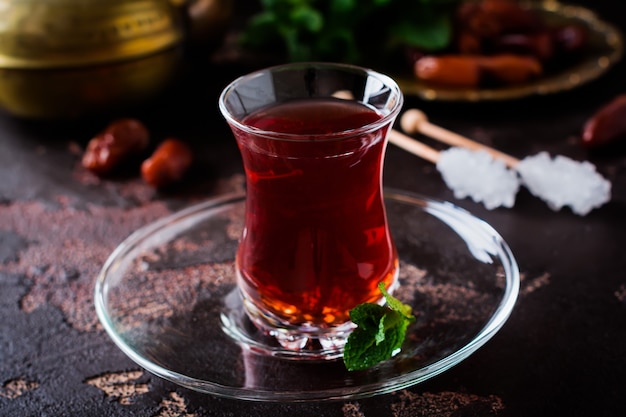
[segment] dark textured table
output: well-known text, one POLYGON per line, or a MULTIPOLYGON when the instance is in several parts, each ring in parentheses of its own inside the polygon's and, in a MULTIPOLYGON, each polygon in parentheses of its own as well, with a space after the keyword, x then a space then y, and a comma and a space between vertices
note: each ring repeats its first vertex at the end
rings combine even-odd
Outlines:
MULTIPOLYGON (((114 178, 99 179, 80 167, 80 157, 86 142, 117 114, 101 115, 68 122, 36 122, 0 115, 0 416, 231 416, 235 415, 360 417, 365 416, 615 416, 624 414, 626 358, 626 141, 593 152, 583 149, 579 140, 582 125, 603 103, 626 91, 626 65, 622 61, 601 78, 571 91, 546 96, 499 102, 471 103, 426 102, 408 96, 406 106, 423 108, 434 122, 521 158, 544 150, 592 162, 612 183, 612 201, 582 218, 565 209, 556 212, 522 189, 513 208, 490 211, 468 199, 456 200, 431 164, 389 145, 384 181, 387 186, 454 202, 490 223, 506 240, 519 262, 522 278, 520 295, 511 317, 493 339, 463 362, 444 373, 411 388, 372 398, 322 403, 259 403, 219 398, 191 391, 149 374, 123 355, 99 325, 93 305, 93 283, 102 265, 115 246, 136 229, 177 210, 242 187, 242 169, 236 144, 217 110, 217 95, 226 82, 245 69, 236 65, 194 64, 170 92, 148 105, 122 115, 140 118, 151 130, 155 143, 171 135, 187 140, 194 149, 195 163, 183 185, 156 192, 131 171, 114 178)), ((601 17, 625 29, 626 19, 619 1, 590 2, 601 17)))

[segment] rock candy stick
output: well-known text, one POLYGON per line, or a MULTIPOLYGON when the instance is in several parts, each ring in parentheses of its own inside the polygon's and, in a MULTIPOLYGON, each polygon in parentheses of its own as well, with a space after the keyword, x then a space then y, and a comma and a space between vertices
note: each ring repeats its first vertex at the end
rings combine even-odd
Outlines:
POLYGON ((421 111, 417 109, 409 109, 403 113, 400 122, 401 129, 408 134, 421 133, 427 136, 449 145, 475 150, 483 150, 491 154, 494 158, 502 160, 508 167, 513 168, 519 163, 519 159, 513 157, 481 143, 472 140, 442 127, 430 123, 426 115, 421 111))
POLYGON ((557 211, 566 206, 570 206, 573 212, 582 216, 610 201, 611 197, 611 183, 600 175, 593 164, 586 161, 581 162, 575 161, 565 156, 556 155, 553 159, 546 151, 520 160, 490 147, 430 123, 424 113, 416 109, 406 110, 400 121, 402 129, 409 134, 418 132, 444 143, 454 146, 477 150, 483 150, 513 169, 519 174, 522 183, 532 194, 546 202, 551 209, 557 211))
POLYGON ((476 202, 482 203, 486 208, 491 210, 500 206, 513 207, 519 187, 519 180, 515 172, 509 170, 503 162, 494 158, 488 153, 482 150, 470 150, 458 147, 452 147, 446 150, 438 151, 433 148, 395 130, 391 130, 388 135, 389 142, 415 155, 435 164, 446 184, 454 193, 455 197, 460 199, 470 197, 476 202))

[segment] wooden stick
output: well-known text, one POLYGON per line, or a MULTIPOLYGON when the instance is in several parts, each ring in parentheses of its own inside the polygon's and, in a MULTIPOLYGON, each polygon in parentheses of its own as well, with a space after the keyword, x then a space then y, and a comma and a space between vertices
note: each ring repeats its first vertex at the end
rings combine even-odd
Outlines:
POLYGON ((520 161, 520 160, 481 143, 477 142, 433 124, 429 122, 426 116, 422 111, 415 109, 411 109, 404 112, 401 118, 400 124, 403 130, 408 134, 421 133, 434 139, 452 146, 461 147, 473 150, 483 150, 489 153, 493 157, 501 160, 510 168, 514 168, 520 161))
POLYGON ((435 164, 439 161, 439 151, 408 136, 403 134, 397 130, 391 129, 388 134, 388 138, 389 142, 415 155, 435 164))

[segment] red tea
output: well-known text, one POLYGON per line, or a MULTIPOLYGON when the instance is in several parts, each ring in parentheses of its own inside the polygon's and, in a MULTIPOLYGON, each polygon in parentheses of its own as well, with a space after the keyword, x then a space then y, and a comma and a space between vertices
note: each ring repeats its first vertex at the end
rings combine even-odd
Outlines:
POLYGON ((387 224, 382 193, 382 170, 387 126, 382 129, 377 126, 356 135, 350 131, 380 120, 382 116, 373 109, 359 103, 338 99, 308 99, 279 104, 256 112, 243 119, 244 125, 285 135, 279 139, 237 131, 235 135, 241 151, 247 178, 245 230, 238 250, 237 261, 240 278, 239 285, 247 299, 263 311, 269 311, 278 318, 291 324, 336 325, 349 321, 348 310, 360 303, 380 300, 377 284, 383 280, 390 287, 397 273, 397 255, 387 224), (327 135, 343 131, 339 137, 327 135))

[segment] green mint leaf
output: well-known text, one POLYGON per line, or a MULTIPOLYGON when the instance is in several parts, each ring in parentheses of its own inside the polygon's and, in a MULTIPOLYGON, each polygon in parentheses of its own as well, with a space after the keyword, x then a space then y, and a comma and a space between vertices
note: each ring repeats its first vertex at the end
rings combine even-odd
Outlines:
POLYGON ((378 331, 375 336, 375 344, 378 345, 384 342, 386 337, 385 332, 385 321, 386 315, 384 315, 380 320, 379 322, 378 331))
POLYGON ((350 311, 350 317, 353 323, 363 329, 377 331, 379 327, 379 323, 387 311, 387 308, 378 304, 370 303, 364 303, 358 305, 350 311))
POLYGON ((411 308, 389 294, 381 282, 379 289, 385 298, 387 305, 383 306, 372 303, 364 303, 357 306, 350 311, 350 318, 357 326, 350 335, 345 346, 343 358, 346 368, 350 371, 366 369, 392 357, 400 348, 405 338, 407 327, 415 318, 411 312, 411 308))
POLYGON ((429 19, 422 19, 418 22, 414 21, 405 21, 399 22, 390 30, 392 39, 398 44, 404 44, 428 50, 439 50, 445 48, 451 41, 453 34, 453 30, 452 23, 449 16, 445 15, 436 15, 429 19))
POLYGON ((349 336, 348 341, 344 349, 344 362, 348 370, 352 371, 365 369, 375 365, 380 362, 390 358, 393 354, 396 348, 398 340, 398 335, 393 327, 385 330, 386 322, 395 320, 387 318, 398 314, 387 308, 387 312, 380 320, 381 327, 375 329, 358 327, 349 336))
POLYGON ((405 304, 396 298, 390 295, 387 291, 383 283, 382 282, 377 286, 385 298, 387 304, 390 308, 399 313, 407 319, 411 321, 416 320, 412 314, 412 310, 411 306, 405 304))

